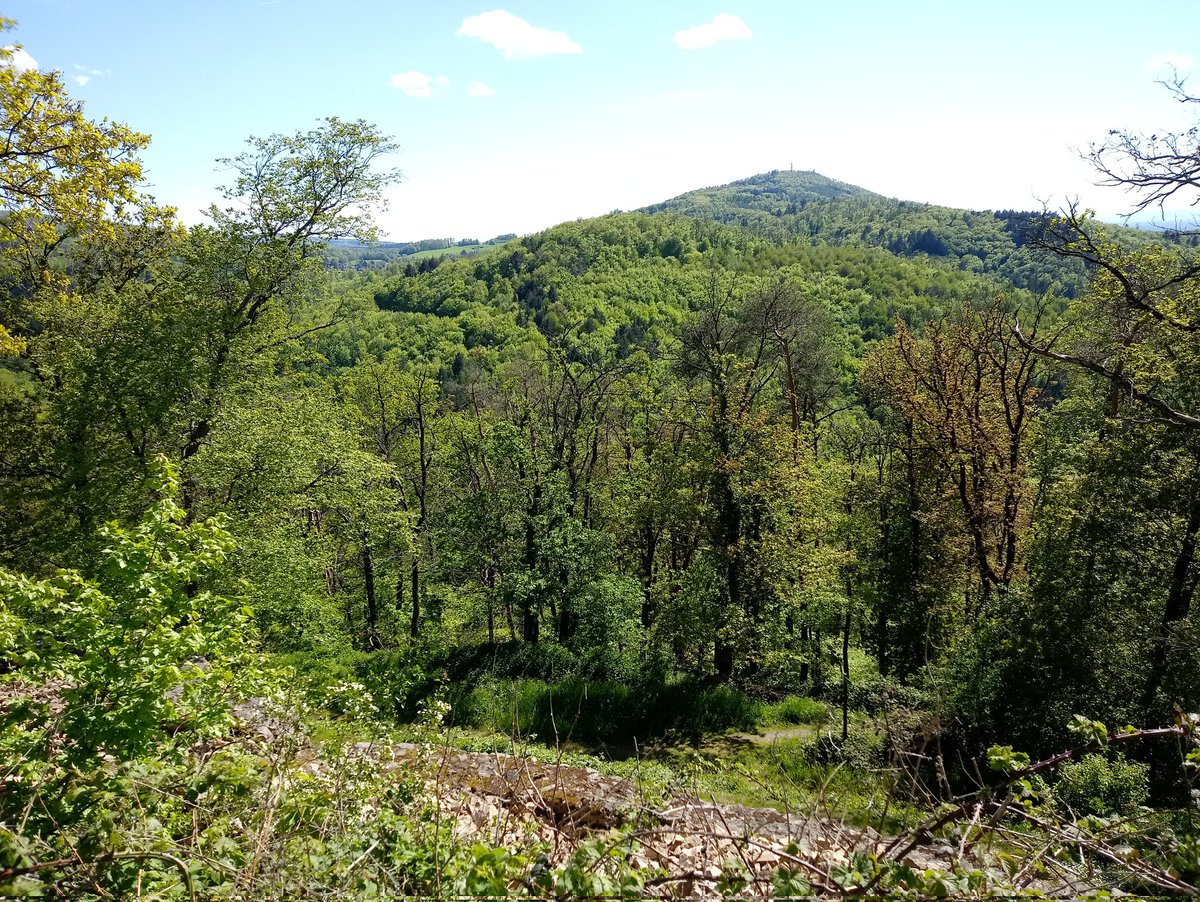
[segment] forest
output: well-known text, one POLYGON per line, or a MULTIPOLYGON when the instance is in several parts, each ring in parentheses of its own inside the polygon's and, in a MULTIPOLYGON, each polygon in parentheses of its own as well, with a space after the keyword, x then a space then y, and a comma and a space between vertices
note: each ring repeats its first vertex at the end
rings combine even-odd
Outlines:
MULTIPOLYGON (((9 66, 0 52, 0 895, 71 899, 690 898, 1035 898, 1194 895, 1200 882, 1200 560, 1200 256, 1195 231, 1138 231, 1097 221, 1085 210, 972 212, 894 200, 808 172, 775 171, 646 207, 485 242, 433 239, 420 261, 370 257, 371 211, 397 175, 394 140, 366 122, 330 118, 295 133, 254 138, 223 162, 233 177, 204 225, 186 227, 141 190, 144 133, 89 117, 58 74, 9 66), (834 847, 711 821, 690 831, 727 850, 714 864, 686 858, 683 826, 666 814, 680 798, 725 817, 769 810, 842 831, 834 847), (537 798, 482 790, 448 762, 524 761, 537 798), (638 798, 584 824, 566 777, 636 788, 638 798), (459 816, 451 805, 474 793, 493 809, 459 816)), ((1163 138, 1116 132, 1090 151, 1099 176, 1150 209, 1197 185, 1196 130, 1163 138)))

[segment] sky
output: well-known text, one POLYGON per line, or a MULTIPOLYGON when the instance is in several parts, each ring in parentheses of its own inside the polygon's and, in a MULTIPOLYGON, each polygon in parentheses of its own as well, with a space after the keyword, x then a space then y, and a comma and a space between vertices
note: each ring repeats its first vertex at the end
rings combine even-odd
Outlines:
POLYGON ((1160 82, 1175 70, 1187 76, 1200 58, 1200 0, 1008 0, 1004 2, 897 0, 637 0, 493 0, 424 2, 357 0, 6 0, 0 13, 20 23, 4 40, 18 43, 41 69, 58 69, 90 118, 120 121, 153 137, 143 157, 151 194, 195 224, 228 177, 213 161, 240 153, 247 137, 309 130, 326 116, 367 120, 400 143, 392 164, 404 173, 376 222, 389 240, 488 238, 504 233, 528 234, 559 222, 637 208, 692 190, 778 169, 811 170, 892 197, 973 209, 1035 209, 1078 201, 1109 220, 1130 209, 1132 200, 1118 189, 1101 187, 1080 154, 1113 129, 1163 133, 1193 124, 1160 82))

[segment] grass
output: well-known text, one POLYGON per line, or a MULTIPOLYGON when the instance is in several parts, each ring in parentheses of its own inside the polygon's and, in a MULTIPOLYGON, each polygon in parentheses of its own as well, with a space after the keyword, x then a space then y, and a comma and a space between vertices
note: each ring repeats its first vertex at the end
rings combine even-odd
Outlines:
POLYGON ((648 673, 632 680, 586 679, 570 671, 578 664, 567 651, 548 644, 542 647, 506 646, 461 650, 444 662, 448 685, 414 679, 411 661, 403 654, 369 656, 370 668, 358 654, 324 662, 323 683, 350 677, 362 682, 384 714, 420 711, 419 700, 443 685, 450 711, 436 739, 425 728, 398 726, 400 735, 411 730, 424 741, 442 742, 470 751, 497 751, 588 767, 606 774, 637 778, 658 799, 689 791, 724 802, 843 818, 854 824, 893 832, 921 818, 921 810, 895 801, 894 776, 881 767, 879 724, 864 710, 853 713, 850 744, 828 734, 835 709, 816 699, 795 695, 770 704, 731 687, 677 677, 664 679, 648 673))
POLYGON ((919 820, 924 813, 912 806, 895 802, 894 776, 876 765, 881 741, 872 718, 863 711, 855 714, 849 751, 823 736, 821 727, 831 721, 831 707, 808 697, 790 697, 769 705, 731 688, 685 681, 646 682, 586 681, 574 676, 554 681, 535 678, 486 676, 452 694, 451 722, 490 748, 539 757, 560 756, 562 760, 625 776, 638 767, 654 772, 653 782, 724 802, 845 818, 849 823, 894 831, 919 820), (767 727, 765 736, 752 734, 767 727))
MULTIPOLYGON (((590 768, 604 774, 635 780, 650 805, 665 804, 674 796, 693 795, 723 803, 774 808, 799 815, 840 819, 853 826, 870 827, 891 834, 919 823, 928 813, 913 804, 899 800, 894 775, 886 769, 853 765, 823 763, 818 750, 820 737, 816 729, 801 737, 790 736, 766 742, 736 732, 702 737, 697 744, 671 739, 640 747, 636 756, 613 758, 581 751, 577 744, 555 746, 553 736, 506 735, 485 729, 449 727, 433 741, 467 751, 508 753, 543 761, 590 768)), ((860 711, 856 716, 856 732, 869 741, 873 735, 873 722, 860 711)), ((538 698, 543 686, 531 680, 520 690, 528 701, 538 698)), ((422 742, 432 740, 427 733, 419 735, 422 742)))
POLYGON ((884 833, 893 833, 921 822, 928 812, 910 803, 899 800, 894 774, 886 770, 819 763, 813 754, 812 737, 780 739, 769 743, 754 742, 740 736, 713 737, 699 748, 661 748, 653 760, 666 765, 684 777, 698 795, 723 803, 775 808, 805 816, 831 817, 859 827, 870 826, 884 833))
POLYGON ((777 703, 767 706, 764 710, 763 715, 765 724, 792 725, 822 725, 830 720, 830 709, 828 705, 818 700, 803 696, 791 696, 777 703))
POLYGON ((457 687, 450 697, 453 724, 524 737, 536 737, 553 744, 574 743, 620 753, 631 753, 636 744, 670 737, 698 740, 705 734, 755 728, 762 718, 763 703, 729 687, 704 685, 691 681, 647 681, 635 684, 610 680, 586 681, 574 676, 554 682, 529 678, 507 679, 485 678, 469 687, 457 687))

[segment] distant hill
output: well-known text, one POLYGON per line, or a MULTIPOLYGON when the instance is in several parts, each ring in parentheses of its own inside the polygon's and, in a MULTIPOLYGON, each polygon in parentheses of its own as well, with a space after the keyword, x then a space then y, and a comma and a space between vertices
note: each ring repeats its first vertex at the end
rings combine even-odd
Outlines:
POLYGON ((335 239, 326 244, 322 254, 326 268, 358 271, 382 269, 397 260, 417 262, 432 257, 455 256, 469 256, 503 244, 517 236, 513 234, 504 234, 482 242, 476 239, 455 240, 450 238, 427 239, 411 242, 390 242, 382 241, 371 244, 349 239, 335 239))
POLYGON ((740 226, 772 241, 799 240, 815 244, 882 248, 902 257, 924 256, 964 271, 991 276, 1005 283, 1037 293, 1053 292, 1073 298, 1087 282, 1087 271, 1076 261, 1061 259, 1025 247, 1026 230, 1042 214, 1025 211, 970 211, 894 199, 816 173, 777 170, 723 185, 692 191, 642 209, 647 213, 680 215, 740 226))
POLYGON ((881 196, 862 188, 829 178, 813 171, 796 172, 776 170, 724 185, 692 191, 646 208, 641 212, 656 213, 668 212, 694 216, 704 215, 722 222, 735 222, 743 211, 753 210, 776 216, 794 214, 811 202, 839 200, 846 198, 873 198, 883 200, 881 196))
MULTIPOLYGON (((681 328, 710 289, 714 266, 752 285, 756 279, 784 277, 804 285, 818 297, 843 328, 847 353, 857 357, 868 344, 889 334, 899 319, 914 327, 939 318, 958 303, 990 297, 1002 287, 995 279, 944 265, 928 257, 903 258, 878 247, 855 247, 797 241, 766 242, 745 228, 690 216, 622 213, 565 223, 515 240, 485 255, 391 267, 372 287, 377 308, 396 316, 394 345, 357 336, 321 351, 329 360, 347 361, 365 351, 380 356, 396 348, 415 359, 440 355, 436 348, 461 342, 464 348, 459 370, 467 359, 491 360, 514 351, 530 330, 556 340, 570 333, 577 352, 626 358, 643 351, 654 357, 672 354, 681 328)), ((1018 306, 1034 302, 1025 292, 1015 291, 1012 298, 1018 306)))

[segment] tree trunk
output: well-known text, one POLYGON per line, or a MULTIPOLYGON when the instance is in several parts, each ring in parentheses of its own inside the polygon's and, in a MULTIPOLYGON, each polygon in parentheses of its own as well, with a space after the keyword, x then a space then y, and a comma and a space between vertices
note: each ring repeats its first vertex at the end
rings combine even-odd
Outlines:
MULTIPOLYGON (((540 556, 537 541, 536 524, 540 511, 540 503, 542 495, 542 487, 540 483, 535 483, 526 515, 524 562, 527 571, 530 575, 538 570, 540 556)), ((539 641, 539 626, 540 606, 539 599, 532 594, 527 594, 522 601, 522 638, 524 642, 535 643, 539 641)))
MULTIPOLYGON (((888 655, 888 632, 889 620, 887 606, 883 599, 883 593, 877 593, 876 629, 876 648, 879 672, 881 676, 887 676, 889 668, 888 655)), ((885 576, 891 572, 891 547, 890 524, 885 518, 887 513, 881 513, 882 572, 885 576)))
POLYGON ((539 616, 531 598, 526 603, 523 608, 522 615, 522 640, 528 643, 537 643, 539 640, 539 616))
POLYGON ((654 620, 653 578, 655 557, 656 557, 659 532, 650 526, 646 526, 642 528, 643 540, 640 557, 643 598, 641 613, 641 621, 643 628, 650 629, 654 620))
POLYGON ((848 732, 849 692, 850 686, 849 653, 850 636, 852 621, 852 598, 850 594, 849 580, 847 580, 847 604, 845 612, 842 645, 842 741, 848 740, 848 732))
POLYGON ((362 553, 362 563, 366 601, 366 622, 367 629, 364 643, 367 650, 372 650, 382 647, 377 633, 378 619, 378 610, 372 553, 369 542, 365 538, 362 553))
POLYGON ((420 564, 419 559, 415 554, 411 562, 410 580, 411 600, 412 610, 411 615, 410 634, 411 638, 418 638, 419 632, 421 611, 420 600, 420 564))
POLYGON ((719 681, 726 682, 733 676, 735 656, 733 645, 721 638, 717 638, 714 645, 714 665, 719 681))
POLYGON ((494 581, 494 572, 490 566, 484 568, 484 577, 483 581, 487 591, 486 596, 486 608, 488 635, 488 643, 494 646, 495 642, 494 581))
POLYGON ((1143 707, 1149 716, 1166 674, 1168 663, 1168 645, 1173 627, 1188 617, 1196 586, 1196 577, 1193 572, 1195 563, 1197 538, 1200 533, 1200 495, 1190 504, 1181 547, 1172 570, 1164 613, 1154 638, 1150 671, 1143 699, 1143 707))

